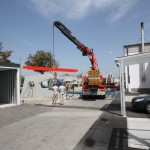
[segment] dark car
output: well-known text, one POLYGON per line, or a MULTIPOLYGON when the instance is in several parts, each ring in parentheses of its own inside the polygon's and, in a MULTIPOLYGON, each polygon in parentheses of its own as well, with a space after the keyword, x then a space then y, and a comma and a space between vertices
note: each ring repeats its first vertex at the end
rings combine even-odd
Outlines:
POLYGON ((138 97, 134 97, 132 100, 132 107, 134 110, 145 111, 146 113, 150 113, 150 96, 136 96, 138 97))

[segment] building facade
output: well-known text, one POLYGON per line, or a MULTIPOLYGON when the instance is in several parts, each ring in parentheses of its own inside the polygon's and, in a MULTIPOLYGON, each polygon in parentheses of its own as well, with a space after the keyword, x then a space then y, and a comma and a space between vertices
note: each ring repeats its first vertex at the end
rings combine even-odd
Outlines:
MULTIPOLYGON (((126 90, 127 92, 136 93, 150 93, 150 62, 145 62, 147 63, 143 63, 131 65, 125 67, 125 84, 126 90)), ((143 53, 142 50, 142 45, 140 44, 135 44, 133 45, 126 45, 122 48, 124 48, 124 56, 136 55, 137 54, 143 53)), ((149 52, 150 52, 150 43, 144 43, 144 53, 149 52)))

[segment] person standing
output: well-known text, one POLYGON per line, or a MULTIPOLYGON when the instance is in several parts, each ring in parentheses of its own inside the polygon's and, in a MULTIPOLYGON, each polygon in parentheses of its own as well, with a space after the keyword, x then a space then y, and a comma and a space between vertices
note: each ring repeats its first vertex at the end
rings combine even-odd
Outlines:
POLYGON ((52 88, 53 92, 53 99, 52 104, 57 104, 58 96, 58 87, 55 83, 52 88))
POLYGON ((64 94, 65 96, 66 87, 65 86, 61 84, 58 89, 60 93, 60 105, 63 105, 64 103, 64 94))
POLYGON ((69 91, 69 84, 67 80, 65 84, 66 90, 67 91, 69 91))

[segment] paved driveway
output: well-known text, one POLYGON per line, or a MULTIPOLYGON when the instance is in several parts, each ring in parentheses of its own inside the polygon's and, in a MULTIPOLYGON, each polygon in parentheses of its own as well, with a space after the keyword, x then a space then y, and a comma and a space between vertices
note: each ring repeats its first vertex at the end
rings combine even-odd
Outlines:
POLYGON ((99 118, 103 111, 99 110, 112 101, 110 100, 85 101, 78 99, 73 99, 71 100, 67 100, 64 106, 55 105, 51 105, 51 102, 48 101, 43 104, 36 104, 32 105, 26 104, 18 106, 9 107, 9 108, 0 109, 0 144, 2 150, 28 150, 26 149, 33 150, 70 150, 74 149, 80 140, 90 128, 95 121, 99 118))
POLYGON ((65 101, 65 106, 60 106, 59 104, 55 105, 51 105, 51 101, 48 100, 34 101, 29 104, 0 109, 0 145, 2 150, 67 150, 100 150, 98 149, 107 150, 113 150, 128 149, 134 150, 149 149, 150 146, 149 141, 150 137, 149 130, 149 115, 138 113, 133 112, 129 102, 126 103, 127 109, 127 116, 130 118, 124 118, 120 116, 120 106, 118 100, 112 100, 106 99, 104 100, 86 101, 76 98, 65 101), (140 121, 144 119, 144 122, 140 121))

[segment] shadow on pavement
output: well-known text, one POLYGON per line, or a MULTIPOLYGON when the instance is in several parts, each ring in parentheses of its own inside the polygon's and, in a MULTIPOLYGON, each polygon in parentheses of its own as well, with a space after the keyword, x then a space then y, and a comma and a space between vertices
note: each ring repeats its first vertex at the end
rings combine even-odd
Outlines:
POLYGON ((118 116, 116 121, 116 118, 114 116, 108 117, 107 115, 103 114, 102 116, 98 118, 88 131, 84 136, 79 142, 74 149, 75 150, 90 150, 88 149, 97 150, 117 150, 128 149, 128 143, 127 136, 126 132, 127 126, 126 118, 119 117, 118 116), (117 128, 118 127, 120 128, 117 128))
MULTIPOLYGON (((116 115, 121 116, 121 108, 119 100, 113 100, 111 104, 107 107, 103 107, 101 110, 108 112, 108 113, 116 115)), ((150 114, 147 114, 143 112, 133 111, 131 104, 131 102, 126 102, 126 113, 127 117, 142 118, 150 118, 150 114)))
POLYGON ((89 106, 78 106, 64 105, 58 105, 60 104, 56 105, 51 105, 39 104, 35 104, 33 105, 38 106, 51 107, 63 108, 76 109, 87 109, 96 110, 100 110, 100 108, 99 107, 89 106))
MULTIPOLYGON (((104 111, 112 115, 122 116, 121 113, 121 108, 119 100, 113 100, 111 104, 109 105, 110 104, 105 104, 104 107, 101 108, 97 106, 80 106, 66 105, 62 105, 64 106, 57 104, 58 105, 54 105, 38 104, 33 104, 36 106, 52 107, 63 108, 69 108, 80 109, 84 109, 99 110, 104 111)), ((127 117, 142 118, 150 118, 150 114, 148 114, 141 112, 137 112, 133 111, 131 104, 131 102, 126 102, 126 111, 127 117)))
MULTIPOLYGON (((119 101, 115 100, 106 108, 102 108, 103 112, 104 111, 102 115, 98 118, 86 133, 79 142, 74 149, 75 150, 91 150, 89 149, 96 150, 142 150, 138 148, 136 148, 128 147, 129 143, 128 142, 128 135, 130 135, 130 139, 131 138, 135 140, 138 141, 144 145, 150 146, 148 145, 150 145, 147 141, 129 133, 128 134, 127 127, 127 118, 121 117, 120 113, 120 106, 119 101)), ((145 118, 143 117, 147 118, 148 117, 147 114, 136 113, 132 111, 132 109, 130 105, 130 102, 127 102, 126 106, 127 114, 128 116, 135 117, 140 118, 138 117, 145 118)))
POLYGON ((137 141, 138 141, 144 145, 150 146, 148 142, 147 141, 136 136, 127 132, 127 129, 119 128, 113 128, 112 131, 109 144, 108 146, 108 150, 142 150, 138 148, 136 148, 128 147, 128 137, 130 134, 130 138, 135 139, 137 141))

